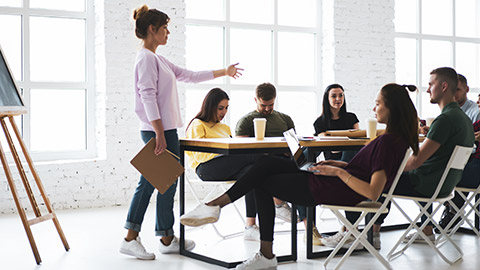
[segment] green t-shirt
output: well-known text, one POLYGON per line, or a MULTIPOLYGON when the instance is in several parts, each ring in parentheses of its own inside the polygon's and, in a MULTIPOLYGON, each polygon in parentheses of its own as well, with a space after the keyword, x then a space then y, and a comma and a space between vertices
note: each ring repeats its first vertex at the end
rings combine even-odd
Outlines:
MULTIPOLYGON (((456 102, 452 102, 444 107, 441 113, 433 122, 427 134, 427 138, 441 144, 439 149, 417 169, 410 171, 410 176, 411 182, 415 187, 416 191, 428 197, 432 196, 456 145, 472 147, 474 143, 474 133, 471 121, 460 108, 456 102)), ((440 197, 445 197, 450 193, 460 180, 463 172, 459 170, 450 170, 439 194, 440 197)))
POLYGON ((236 126, 235 132, 236 136, 245 136, 254 137, 254 129, 253 118, 267 118, 266 126, 265 137, 283 137, 283 132, 295 127, 292 119, 288 115, 278 112, 274 110, 270 115, 266 116, 263 114, 256 111, 251 112, 241 118, 238 122, 236 126))

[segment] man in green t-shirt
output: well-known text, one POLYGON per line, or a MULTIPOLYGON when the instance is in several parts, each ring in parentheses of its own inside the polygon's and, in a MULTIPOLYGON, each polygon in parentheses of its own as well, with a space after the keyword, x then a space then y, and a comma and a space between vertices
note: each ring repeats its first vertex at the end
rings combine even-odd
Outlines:
MULTIPOLYGON (((237 123, 235 131, 237 137, 254 137, 254 128, 253 119, 258 118, 266 118, 266 124, 265 137, 283 137, 283 132, 295 127, 292 118, 286 114, 274 110, 274 105, 276 98, 276 90, 273 84, 268 83, 264 83, 257 86, 254 99, 256 103, 256 109, 242 117, 237 123)), ((288 222, 291 222, 291 209, 286 202, 285 202, 274 197, 274 201, 276 206, 276 217, 288 222)), ((256 209, 251 209, 249 210, 247 205, 247 213, 245 238, 249 239, 250 232, 257 228, 255 224, 256 209)), ((298 205, 299 219, 306 223, 306 208, 298 205)), ((314 227, 313 240, 314 245, 320 245, 320 235, 314 227)), ((246 196, 254 196, 252 191, 252 193, 246 196)))
MULTIPOLYGON (((418 155, 413 156, 409 159, 405 168, 405 172, 400 179, 395 192, 397 194, 422 197, 431 197, 433 194, 456 145, 472 147, 474 143, 474 136, 473 127, 470 120, 467 116, 460 108, 454 97, 457 87, 458 80, 456 71, 448 67, 434 69, 430 74, 429 86, 426 92, 430 94, 430 102, 439 106, 441 110, 441 114, 434 120, 419 151, 418 155)), ((448 175, 439 193, 439 197, 444 197, 451 193, 453 189, 461 179, 462 171, 452 170, 448 175)), ((429 224, 424 229, 425 234, 433 241, 436 239, 433 233, 433 226, 429 224)), ((384 217, 378 219, 374 228, 374 238, 375 232, 379 232, 380 226, 384 217)), ((423 238, 418 237, 414 242, 423 242, 423 238)), ((406 241, 411 238, 413 234, 407 236, 406 241)), ((422 221, 427 219, 424 215, 422 221)))
POLYGON ((241 118, 237 123, 235 132, 238 137, 254 137, 254 130, 253 119, 258 118, 264 118, 267 120, 266 124, 265 137, 283 137, 283 132, 295 127, 294 126, 293 120, 286 114, 274 110, 274 105, 276 98, 276 89, 271 83, 264 83, 257 86, 255 100, 257 106, 256 110, 252 111, 241 118))

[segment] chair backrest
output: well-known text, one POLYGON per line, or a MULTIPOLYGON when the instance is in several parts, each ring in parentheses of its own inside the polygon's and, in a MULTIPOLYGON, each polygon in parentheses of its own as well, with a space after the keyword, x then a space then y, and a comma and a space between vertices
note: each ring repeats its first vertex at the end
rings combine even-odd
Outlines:
POLYGON ((452 153, 452 154, 449 160, 436 189, 433 195, 432 194, 432 198, 437 198, 438 195, 443 186, 444 182, 447 177, 448 174, 451 169, 463 170, 472 152, 473 148, 474 147, 466 147, 457 145, 452 153))
POLYGON ((387 199, 386 201, 390 200, 398 182, 405 168, 407 162, 411 155, 413 151, 410 147, 406 151, 404 158, 398 169, 396 176, 388 192, 386 197, 387 199))

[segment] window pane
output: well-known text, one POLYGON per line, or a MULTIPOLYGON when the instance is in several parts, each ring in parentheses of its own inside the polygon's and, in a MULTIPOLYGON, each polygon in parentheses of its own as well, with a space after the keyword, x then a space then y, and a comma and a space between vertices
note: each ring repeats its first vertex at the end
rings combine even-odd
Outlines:
POLYGON ((280 32, 278 34, 278 83, 282 85, 314 85, 314 75, 316 71, 315 66, 315 34, 280 32))
MULTIPOLYGON (((6 124, 9 131, 11 137, 12 137, 14 145, 17 151, 20 151, 18 150, 22 148, 21 147, 15 135, 9 119, 5 118, 4 120, 6 124)), ((4 152, 7 153, 11 153, 11 151, 4 132, 3 128, 0 128, 0 142, 4 152)), ((14 121, 16 125, 19 130, 22 137, 23 137, 23 130, 22 126, 23 116, 21 115, 17 115, 19 116, 14 116, 14 121)))
POLYGON ((22 5, 22 0, 3 0, 1 1, 0 2, 0 6, 13 7, 21 7, 22 5))
POLYGON ((21 26, 21 16, 17 15, 0 15, 0 25, 9 27, 0 27, 0 44, 8 62, 10 69, 14 76, 16 80, 22 80, 21 64, 22 58, 21 54, 22 50, 21 35, 22 31, 21 26))
POLYGON ((396 57, 395 55, 396 69, 396 81, 400 84, 416 84, 416 62, 417 57, 416 48, 416 39, 399 38, 395 38, 395 49, 396 57))
POLYGON ((452 22, 452 0, 422 0, 422 34, 443 35, 452 35, 452 29, 453 31, 452 22))
POLYGON ((85 19, 71 19, 38 17, 31 17, 30 21, 31 37, 31 61, 30 68, 32 81, 74 82, 85 81, 85 65, 86 60, 85 43, 85 19))
POLYGON ((245 71, 241 77, 235 80, 231 80, 232 83, 239 84, 254 84, 256 85, 263 82, 272 82, 272 31, 235 29, 231 29, 231 53, 230 58, 232 62, 240 62, 239 66, 245 69, 245 71), (247 40, 250 40, 254 42, 244 42, 247 40))
POLYGON ((273 0, 264 0, 260 1, 256 0, 230 0, 230 17, 231 21, 238 22, 256 23, 263 24, 273 24, 273 10, 274 12, 273 4, 273 0))
POLYGON ((452 67, 452 43, 445 41, 423 40, 422 43, 422 74, 421 75, 423 79, 422 82, 422 86, 428 86, 429 77, 430 77, 429 73, 434 69, 440 67, 452 67))
POLYGON ((291 91, 282 91, 277 93, 278 111, 285 113, 291 117, 294 122, 297 134, 302 135, 310 135, 314 134, 313 124, 315 120, 318 116, 316 114, 316 102, 317 98, 315 93, 311 92, 291 91))
POLYGON ((456 5, 456 35, 464 37, 480 37, 480 29, 479 25, 480 21, 478 16, 480 1, 472 0, 463 0, 459 1, 455 1, 456 5))
POLYGON ((189 123, 197 114, 200 111, 202 103, 206 95, 210 89, 187 89, 186 92, 186 102, 185 123, 185 129, 189 123))
POLYGON ((395 19, 394 17, 395 31, 400 32, 417 33, 417 0, 395 0, 395 19))
POLYGON ((224 20, 225 16, 224 13, 224 0, 205 0, 201 1, 197 0, 186 0, 186 17, 192 19, 220 20, 224 20))
MULTIPOLYGON (((224 67, 224 33, 222 27, 211 27, 187 25, 186 30, 186 64, 187 68, 195 71, 204 70, 220 69, 224 67)), ((207 83, 223 83, 223 76, 212 81, 206 82, 207 83)))
POLYGON ((422 97, 422 108, 421 119, 424 119, 428 117, 435 117, 439 115, 440 113, 440 109, 438 105, 439 104, 432 104, 430 101, 430 96, 426 91, 421 93, 422 97))
POLYGON ((85 11, 85 0, 67 0, 69 1, 61 0, 47 0, 49 1, 41 0, 30 0, 30 7, 34 8, 47 9, 59 10, 74 11, 85 11))
POLYGON ((256 104, 254 100, 255 95, 255 91, 252 87, 252 89, 240 90, 231 91, 230 95, 229 119, 230 126, 233 134, 235 132, 235 128, 238 121, 242 117, 248 113, 256 109, 256 104))
POLYGON ((295 26, 306 27, 315 27, 316 23, 316 11, 317 9, 315 0, 298 0, 294 1, 290 0, 278 0, 278 23, 281 25, 295 26))
POLYGON ((86 150, 86 92, 84 89, 78 90, 59 90, 37 89, 31 89, 31 104, 30 108, 31 114, 31 151, 43 151, 48 152, 59 151, 86 150))
POLYGON ((480 45, 471 43, 465 43, 458 42, 456 45, 456 68, 457 72, 463 75, 467 78, 468 84, 471 87, 480 87, 480 66, 480 45))

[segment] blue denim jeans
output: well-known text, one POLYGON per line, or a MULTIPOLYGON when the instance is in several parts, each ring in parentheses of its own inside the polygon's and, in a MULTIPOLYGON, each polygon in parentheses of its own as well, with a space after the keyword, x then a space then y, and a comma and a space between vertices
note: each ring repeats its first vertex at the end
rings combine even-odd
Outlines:
MULTIPOLYGON (((128 213, 126 222, 124 228, 140 232, 145 213, 149 204, 151 196, 155 189, 143 176, 141 176, 139 182, 132 199, 128 213)), ((177 184, 177 180, 163 195, 157 192, 156 207, 156 221, 155 232, 156 236, 170 236, 174 235, 173 227, 174 221, 174 215, 173 210, 174 200, 177 184)), ((167 149, 178 156, 179 154, 179 141, 176 129, 164 131, 167 145, 167 149)), ((141 136, 144 143, 147 143, 150 139, 155 138, 155 132, 151 131, 141 131, 141 136)))

